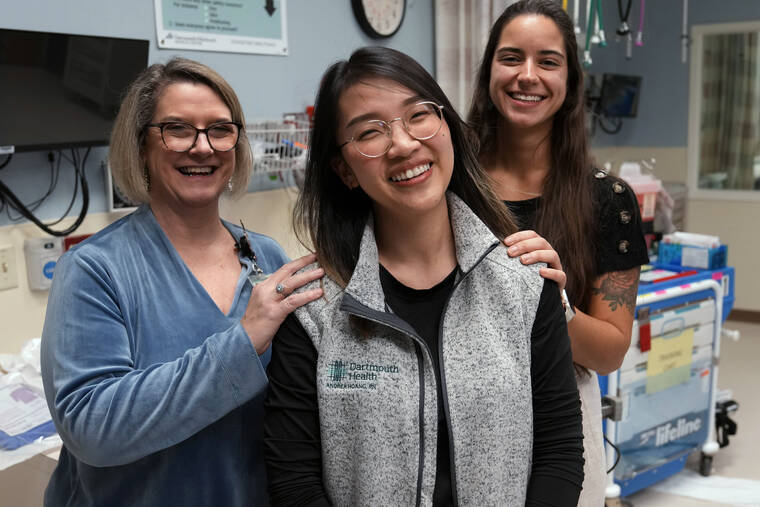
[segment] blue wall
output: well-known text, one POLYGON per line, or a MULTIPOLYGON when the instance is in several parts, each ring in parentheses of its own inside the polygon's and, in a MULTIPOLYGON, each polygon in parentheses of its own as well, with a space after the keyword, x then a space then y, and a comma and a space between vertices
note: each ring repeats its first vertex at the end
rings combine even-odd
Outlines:
MULTIPOLYGON (((618 23, 617 0, 603 0, 603 18, 605 31, 610 42, 606 48, 593 48, 592 53, 593 64, 587 71, 592 74, 610 73, 640 75, 643 79, 637 118, 624 120, 622 130, 616 135, 606 134, 597 129, 593 142, 594 146, 683 147, 687 145, 689 92, 689 62, 682 64, 680 38, 682 22, 683 0, 651 0, 646 3, 644 30, 644 47, 634 47, 633 59, 625 60, 625 41, 615 42, 615 29, 618 23)), ((760 0, 689 0, 688 25, 760 20, 760 0)), ((635 1, 628 23, 635 31, 638 26, 640 1, 635 1)))
MULTIPOLYGON (((0 27, 15 29, 146 39, 150 41, 149 63, 164 62, 176 54, 211 65, 226 78, 238 93, 247 119, 279 117, 285 112, 302 111, 312 103, 321 75, 330 63, 348 56, 354 48, 378 43, 362 33, 355 20, 349 0, 287 0, 287 25, 289 57, 225 53, 161 50, 156 47, 154 5, 153 0, 36 0, 32 2, 3 2, 0 27)), ((415 58, 434 75, 434 29, 433 0, 409 0, 405 20, 399 32, 383 44, 405 52, 415 58)), ((0 180, 8 186, 26 203, 40 197, 48 186, 49 172, 46 152, 16 154, 8 166, 0 171, 0 180)), ((100 166, 108 154, 105 148, 92 149, 86 168, 91 192, 90 212, 101 212, 106 210, 103 176, 100 166)), ((64 161, 57 191, 36 213, 43 219, 57 218, 67 207, 73 188, 73 169, 64 161)), ((0 216, 0 226, 10 223, 4 210, 0 216)), ((78 200, 71 213, 75 214, 79 208, 78 200)))
MULTIPOLYGON (((150 62, 165 61, 176 54, 199 60, 212 66, 225 76, 238 92, 248 118, 279 117, 282 112, 297 111, 311 103, 320 75, 332 61, 345 57, 355 48, 375 42, 363 34, 354 20, 349 0, 289 0, 287 7, 289 57, 164 50, 156 48, 153 1, 81 0, 38 0, 32 3, 7 3, 0 18, 0 27, 147 39, 151 41, 150 62)), ((607 48, 593 48, 594 63, 587 71, 598 76, 605 72, 644 75, 637 119, 625 120, 618 135, 608 135, 597 129, 593 142, 595 146, 686 147, 688 122, 689 63, 682 64, 680 40, 682 0, 650 0, 647 4, 645 24, 645 46, 634 49, 633 59, 626 61, 624 44, 614 42, 614 30, 617 24, 617 0, 603 0, 605 28, 610 42, 607 48)), ((401 29, 387 44, 413 56, 430 71, 434 71, 434 0, 409 0, 405 21, 401 29)), ((39 197, 47 186, 48 174, 46 153, 16 154, 9 166, 0 171, 0 179, 27 202, 39 197)), ((760 0, 690 0, 689 25, 760 20, 760 0)), ((106 210, 100 163, 107 157, 105 148, 93 149, 87 164, 91 193, 90 211, 97 212, 106 210)), ((73 186, 73 170, 64 163, 58 190, 37 213, 47 219, 59 216, 68 204, 73 186)), ((630 23, 634 29, 638 26, 639 1, 634 0, 630 23)), ((0 226, 10 223, 4 211, 0 216, 0 226)))

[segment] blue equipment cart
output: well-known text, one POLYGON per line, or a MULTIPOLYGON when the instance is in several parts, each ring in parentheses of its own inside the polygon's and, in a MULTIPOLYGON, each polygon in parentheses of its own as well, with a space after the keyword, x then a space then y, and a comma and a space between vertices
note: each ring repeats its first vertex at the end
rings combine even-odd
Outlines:
MULTIPOLYGON (((682 470, 689 455, 698 450, 702 452, 700 470, 703 475, 708 475, 714 456, 720 447, 716 439, 715 410, 722 324, 734 303, 734 269, 728 267, 694 274, 657 283, 640 283, 630 348, 620 369, 610 375, 599 377, 602 394, 610 395, 621 408, 619 421, 605 420, 605 435, 619 450, 619 457, 612 446, 606 445, 608 466, 619 461, 608 477, 607 499, 629 495, 682 470)), ((667 270, 682 271, 686 268, 668 266, 667 270)))

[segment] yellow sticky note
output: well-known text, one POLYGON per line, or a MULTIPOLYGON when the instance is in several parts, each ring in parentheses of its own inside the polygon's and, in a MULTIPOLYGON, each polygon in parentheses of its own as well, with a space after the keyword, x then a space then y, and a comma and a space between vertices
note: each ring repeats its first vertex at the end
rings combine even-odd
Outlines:
POLYGON ((675 335, 669 334, 652 339, 647 364, 647 382, 646 391, 648 395, 688 381, 690 377, 692 358, 692 352, 694 340, 694 328, 688 328, 675 335))

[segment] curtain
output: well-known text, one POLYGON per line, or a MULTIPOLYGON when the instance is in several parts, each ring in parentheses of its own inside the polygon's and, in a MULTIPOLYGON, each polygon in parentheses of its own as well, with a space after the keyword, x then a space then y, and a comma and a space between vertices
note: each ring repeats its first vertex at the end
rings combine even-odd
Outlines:
POLYGON ((513 4, 517 0, 435 0, 435 43, 436 79, 460 115, 465 116, 469 108, 475 78, 488 37, 491 25, 509 5, 513 4))
POLYGON ((758 152, 758 139, 760 123, 758 65, 758 33, 736 33, 705 36, 702 71, 702 111, 700 129, 700 158, 699 165, 700 187, 752 190, 754 185, 753 165, 758 152))

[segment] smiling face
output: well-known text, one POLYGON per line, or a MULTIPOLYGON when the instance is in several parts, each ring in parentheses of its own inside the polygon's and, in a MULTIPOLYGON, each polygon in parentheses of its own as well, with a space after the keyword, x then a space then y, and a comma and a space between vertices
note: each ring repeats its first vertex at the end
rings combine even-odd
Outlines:
POLYGON ((564 42, 560 30, 550 18, 541 15, 525 14, 516 17, 503 27, 491 66, 489 93, 492 101, 509 128, 546 130, 547 134, 551 131, 553 117, 565 100, 568 74, 564 42))
MULTIPOLYGON (((152 207, 167 206, 176 210, 209 207, 217 208, 219 197, 233 174, 235 163, 235 150, 216 152, 211 148, 205 135, 199 134, 195 144, 188 152, 180 153, 169 150, 162 141, 160 129, 152 127, 147 129, 143 155, 150 177, 150 201, 152 207)), ((176 82, 167 86, 158 100, 151 123, 175 121, 183 122, 204 129, 213 123, 233 121, 230 110, 219 96, 209 87, 203 84, 184 82, 176 82)))
MULTIPOLYGON (((353 143, 349 143, 341 148, 341 155, 334 160, 333 167, 346 185, 352 188, 360 186, 372 201, 376 220, 404 220, 421 217, 424 213, 446 211, 445 193, 453 173, 454 155, 450 133, 446 121, 442 118, 440 130, 430 139, 420 140, 411 137, 404 128, 401 121, 391 122, 392 144, 385 154, 376 158, 369 158, 361 154, 353 143)), ((356 130, 368 120, 380 120, 387 122, 404 116, 417 104, 430 98, 421 97, 411 90, 393 81, 382 79, 369 79, 349 88, 341 94, 339 101, 338 130, 336 134, 339 144, 363 133, 356 130)))

